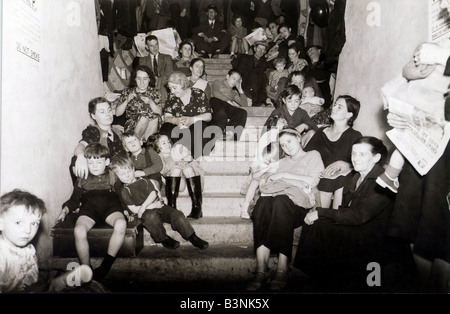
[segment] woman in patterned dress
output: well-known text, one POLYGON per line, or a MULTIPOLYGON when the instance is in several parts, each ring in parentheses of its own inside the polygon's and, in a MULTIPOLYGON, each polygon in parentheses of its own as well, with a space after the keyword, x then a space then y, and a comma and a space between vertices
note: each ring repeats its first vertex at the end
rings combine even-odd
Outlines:
MULTIPOLYGON (((165 122, 160 129, 160 134, 165 135, 170 139, 174 146, 180 144, 188 148, 193 159, 197 159, 203 155, 207 155, 213 149, 215 138, 222 133, 219 128, 214 128, 216 131, 213 142, 209 139, 213 136, 212 132, 207 133, 205 129, 212 117, 212 111, 205 93, 201 89, 190 87, 190 83, 187 77, 183 72, 175 71, 168 77, 168 87, 170 91, 164 109, 164 118, 165 122)), ((197 175, 186 179, 187 186, 192 202, 192 209, 187 218, 197 219, 202 217, 202 189, 201 176, 197 175)), ((166 179, 166 190, 176 194, 178 193, 179 185, 180 181, 170 180, 166 179)))
POLYGON ((161 93, 155 86, 155 78, 150 68, 144 65, 139 65, 136 69, 130 83, 130 87, 122 91, 121 96, 112 104, 115 109, 115 114, 117 117, 122 116, 125 112, 126 118, 124 126, 125 132, 134 132, 140 138, 146 141, 149 136, 156 133, 162 121, 161 93))
POLYGON ((204 155, 208 155, 212 147, 204 150, 205 146, 210 140, 212 134, 204 134, 207 126, 212 117, 212 111, 208 100, 205 93, 201 89, 190 87, 188 78, 183 72, 175 71, 169 76, 168 85, 170 92, 166 101, 164 111, 164 119, 165 123, 161 126, 160 133, 168 136, 174 145, 178 143, 187 147, 190 151, 194 159, 204 155))

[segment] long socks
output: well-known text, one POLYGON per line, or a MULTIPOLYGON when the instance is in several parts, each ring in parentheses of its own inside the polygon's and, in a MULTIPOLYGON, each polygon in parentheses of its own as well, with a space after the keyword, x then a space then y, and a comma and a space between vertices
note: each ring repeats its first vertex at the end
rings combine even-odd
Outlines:
POLYGON ((116 258, 108 254, 107 254, 102 262, 100 266, 93 271, 93 280, 100 281, 104 279, 109 272, 116 258))

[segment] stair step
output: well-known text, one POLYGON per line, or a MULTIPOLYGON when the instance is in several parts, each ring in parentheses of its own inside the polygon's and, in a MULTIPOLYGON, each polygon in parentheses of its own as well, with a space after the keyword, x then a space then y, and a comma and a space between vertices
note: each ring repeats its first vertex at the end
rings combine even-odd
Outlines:
MULTIPOLYGON (((202 198, 203 198, 203 202, 202 206, 203 210, 203 217, 216 217, 221 216, 236 217, 240 217, 240 206, 244 199, 243 195, 235 193, 203 193, 202 198)), ((177 200, 177 208, 185 214, 186 216, 190 214, 192 207, 192 202, 189 196, 182 193, 177 200)))
POLYGON ((227 173, 234 174, 236 173, 241 174, 248 174, 251 162, 251 159, 241 161, 237 161, 233 160, 229 161, 225 160, 220 161, 212 160, 207 159, 207 157, 202 157, 199 161, 200 165, 205 172, 206 175, 210 175, 227 173))
POLYGON ((225 157, 226 156, 241 156, 250 157, 254 156, 257 146, 257 142, 231 141, 217 141, 210 155, 214 157, 219 156, 225 157))
POLYGON ((211 155, 209 156, 205 156, 201 157, 203 161, 208 162, 214 163, 225 162, 234 162, 232 161, 239 162, 251 162, 256 158, 253 156, 234 156, 230 155, 230 156, 211 155))
MULTIPOLYGON (((212 194, 217 193, 231 193, 238 194, 248 175, 248 171, 247 173, 225 174, 208 174, 204 176, 204 186, 203 193, 208 193, 212 194)), ((188 195, 188 189, 180 190, 179 195, 188 195)))
POLYGON ((220 54, 218 55, 219 59, 226 59, 231 60, 230 54, 220 54))
POLYGON ((207 75, 207 80, 210 84, 215 81, 218 80, 222 80, 224 79, 226 75, 221 74, 219 75, 207 75))
POLYGON ((213 58, 203 58, 203 59, 205 62, 206 63, 223 62, 224 61, 231 61, 230 54, 219 54, 217 57, 213 58))
POLYGON ((258 141, 262 132, 263 126, 261 126, 247 125, 244 129, 240 138, 239 141, 258 141))
POLYGON ((154 282, 165 281, 174 281, 219 280, 244 280, 251 277, 255 267, 255 257, 252 245, 244 244, 219 244, 211 246, 206 250, 200 250, 192 246, 181 246, 175 250, 170 250, 166 248, 157 246, 149 247, 145 247, 137 258, 131 259, 119 259, 113 266, 109 277, 121 277, 125 276, 136 281, 150 281, 154 282))
MULTIPOLYGON (((168 249, 161 246, 147 246, 142 249, 137 257, 129 258, 117 258, 114 263, 108 275, 108 279, 115 279, 126 278, 137 282, 182 281, 209 280, 239 280, 250 278, 255 268, 255 258, 253 245, 234 243, 232 244, 214 244, 205 250, 200 250, 192 246, 185 245, 173 250, 168 249)), ((66 269, 67 265, 72 262, 78 262, 77 258, 53 258, 52 264, 52 268, 57 269, 66 269)), ((103 258, 90 258, 93 268, 98 267, 103 258)))
MULTIPOLYGON (((256 264, 256 258, 253 246, 246 243, 233 243, 229 244, 211 244, 207 250, 200 250, 190 245, 182 245, 174 251, 160 246, 147 246, 142 249, 138 256, 130 258, 117 258, 114 263, 106 279, 108 281, 117 281, 122 280, 132 284, 158 283, 163 282, 184 283, 204 281, 219 282, 245 282, 253 277, 256 264)), ((66 270, 69 263, 78 262, 78 258, 53 258, 50 262, 54 270, 66 270)), ((291 270, 290 283, 301 279, 304 275, 296 269, 291 270)), ((276 256, 270 256, 268 265, 271 269, 275 268, 277 261, 276 256)), ((90 258, 94 269, 102 263, 102 258, 90 258)), ((177 291, 177 286, 172 286, 173 291, 177 291)))
POLYGON ((246 123, 246 127, 249 126, 260 127, 264 126, 265 122, 266 122, 269 115, 265 116, 248 116, 247 119, 246 123))
MULTIPOLYGON (((249 246, 253 245, 253 225, 251 220, 243 219, 239 217, 225 217, 205 217, 198 219, 189 219, 189 220, 197 235, 204 240, 209 242, 209 244, 240 243, 245 244, 249 246)), ((184 240, 178 232, 173 230, 170 224, 164 223, 167 235, 180 242, 180 245, 184 245, 193 246, 190 242, 184 240)), ((148 231, 144 229, 144 246, 163 246, 160 244, 156 244, 148 231)))
POLYGON ((222 76, 222 79, 224 79, 228 73, 229 69, 225 68, 212 68, 208 67, 205 70, 205 74, 206 72, 207 76, 209 80, 210 76, 222 76))
POLYGON ((248 112, 248 117, 264 117, 267 119, 275 108, 273 107, 263 107, 258 106, 254 107, 241 107, 248 112))
POLYGON ((232 67, 231 63, 227 61, 228 62, 211 63, 207 63, 206 66, 205 71, 212 70, 226 69, 226 71, 228 71, 233 68, 232 67))

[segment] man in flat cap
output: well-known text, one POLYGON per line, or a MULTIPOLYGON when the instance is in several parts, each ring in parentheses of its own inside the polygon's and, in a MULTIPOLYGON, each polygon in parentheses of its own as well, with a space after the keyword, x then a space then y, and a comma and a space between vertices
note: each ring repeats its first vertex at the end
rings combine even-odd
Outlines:
POLYGON ((230 37, 224 26, 224 24, 216 19, 218 13, 218 9, 215 5, 209 4, 205 10, 208 20, 202 23, 193 30, 193 39, 195 44, 196 50, 201 56, 206 58, 210 58, 215 55, 223 53, 229 45, 230 41, 230 37))
POLYGON ((244 54, 239 54, 232 62, 233 69, 235 69, 242 73, 242 87, 247 97, 251 99, 251 106, 259 106, 264 105, 267 98, 266 87, 268 80, 266 72, 269 66, 265 56, 269 46, 265 41, 260 41, 253 44, 254 55, 244 54))

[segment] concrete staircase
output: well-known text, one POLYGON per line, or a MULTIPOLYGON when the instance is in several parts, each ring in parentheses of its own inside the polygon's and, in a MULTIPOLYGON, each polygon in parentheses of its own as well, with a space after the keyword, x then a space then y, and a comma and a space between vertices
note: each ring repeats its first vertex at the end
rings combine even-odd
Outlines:
POLYGON ((211 82, 216 80, 225 78, 229 70, 232 69, 231 60, 228 54, 222 54, 214 58, 204 58, 205 64, 205 72, 207 76, 207 80, 211 82))
MULTIPOLYGON (((144 229, 144 247, 136 257, 124 258, 117 258, 108 277, 109 282, 115 280, 133 282, 134 285, 157 285, 163 283, 176 283, 174 289, 181 284, 190 284, 201 281, 206 292, 209 285, 216 283, 240 283, 239 289, 245 290, 245 282, 252 277, 255 267, 255 256, 253 248, 253 228, 252 221, 240 218, 240 205, 245 197, 240 192, 241 187, 249 172, 249 166, 255 151, 261 128, 273 108, 255 107, 247 107, 248 117, 245 129, 240 141, 218 141, 210 157, 204 157, 199 161, 205 172, 205 181, 203 195, 203 218, 190 221, 197 235, 210 243, 210 247, 203 251, 194 247, 171 228, 169 224, 165 224, 168 235, 179 241, 181 245, 177 250, 170 250, 154 242, 148 232, 144 229)), ((222 55, 216 59, 206 59, 206 71, 209 80, 224 78, 230 67, 231 60, 222 55)), ((186 216, 191 212, 191 202, 186 189, 181 192, 177 202, 178 207, 186 216)), ((69 262, 77 259, 54 258, 53 267, 64 269, 69 262)), ((100 264, 101 258, 92 258, 94 267, 100 264)), ((276 263, 276 259, 271 257, 270 264, 276 263)))

